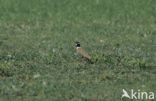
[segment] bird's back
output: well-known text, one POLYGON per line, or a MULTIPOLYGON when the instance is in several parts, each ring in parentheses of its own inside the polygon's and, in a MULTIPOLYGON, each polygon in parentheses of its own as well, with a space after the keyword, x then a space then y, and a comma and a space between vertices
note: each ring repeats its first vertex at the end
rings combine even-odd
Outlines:
POLYGON ((77 52, 84 57, 89 58, 87 59, 91 59, 91 55, 90 57, 87 52, 83 49, 80 47, 78 49, 77 47, 77 52))

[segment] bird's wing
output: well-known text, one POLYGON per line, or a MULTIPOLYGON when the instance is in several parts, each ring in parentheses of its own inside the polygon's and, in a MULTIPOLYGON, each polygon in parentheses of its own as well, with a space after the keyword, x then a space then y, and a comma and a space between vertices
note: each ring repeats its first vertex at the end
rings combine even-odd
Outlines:
POLYGON ((91 59, 91 55, 90 57, 87 52, 83 49, 82 48, 78 48, 78 50, 77 50, 79 54, 80 54, 85 57, 89 59, 91 59))

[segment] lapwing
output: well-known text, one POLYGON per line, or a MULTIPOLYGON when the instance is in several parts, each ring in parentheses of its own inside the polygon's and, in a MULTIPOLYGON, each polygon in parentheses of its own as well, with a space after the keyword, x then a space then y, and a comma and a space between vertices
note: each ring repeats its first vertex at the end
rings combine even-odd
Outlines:
POLYGON ((87 60, 91 61, 91 56, 89 55, 88 54, 80 45, 80 42, 75 42, 76 50, 77 48, 77 53, 84 58, 89 59, 87 60))

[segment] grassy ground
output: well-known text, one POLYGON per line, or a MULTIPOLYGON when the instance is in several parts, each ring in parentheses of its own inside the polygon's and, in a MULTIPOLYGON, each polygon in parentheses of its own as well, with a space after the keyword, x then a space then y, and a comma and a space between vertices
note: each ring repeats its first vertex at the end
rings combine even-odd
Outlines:
MULTIPOLYGON (((156 65, 156 22, 156 0, 0 0, 0 101, 70 101, 68 100, 77 101, 120 101, 123 87, 128 91, 131 89, 145 91, 156 91, 156 65), (86 49, 93 58, 94 62, 97 58, 97 62, 93 64, 86 63, 81 63, 81 58, 76 54, 76 50, 74 46, 74 41, 80 41, 82 46, 86 49)), ((128 101, 128 98, 123 100, 128 101)))

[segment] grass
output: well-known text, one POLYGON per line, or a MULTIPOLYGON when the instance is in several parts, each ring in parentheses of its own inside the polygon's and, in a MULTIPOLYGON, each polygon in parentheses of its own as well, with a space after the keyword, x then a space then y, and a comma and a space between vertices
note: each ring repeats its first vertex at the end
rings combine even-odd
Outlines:
MULTIPOLYGON (((131 89, 145 91, 156 91, 156 68, 155 70, 156 62, 156 48, 155 44, 156 36, 156 8, 154 0, 32 0, 0 0, 0 101, 44 101, 70 101, 110 101, 121 100, 122 89, 126 89, 128 91, 131 89), (93 61, 98 60, 93 64, 86 63, 81 63, 81 58, 76 54, 76 50, 74 46, 74 41, 80 41, 83 48, 84 47, 93 58, 93 61)), ((124 99, 123 100, 128 101, 128 99, 124 99)))

